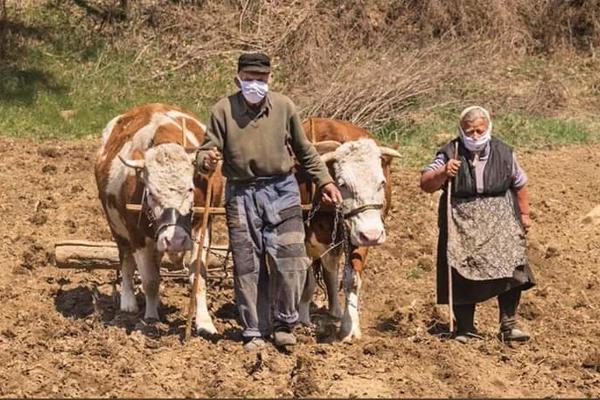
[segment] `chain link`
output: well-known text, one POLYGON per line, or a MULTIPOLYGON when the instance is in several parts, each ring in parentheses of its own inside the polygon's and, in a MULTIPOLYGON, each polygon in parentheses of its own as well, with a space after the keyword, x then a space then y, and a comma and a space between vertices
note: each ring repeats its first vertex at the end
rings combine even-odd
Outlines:
POLYGON ((317 200, 313 200, 312 206, 307 216, 306 223, 308 225, 310 225, 311 222, 314 217, 319 210, 320 208, 320 201, 318 201, 318 198, 316 195, 315 197, 317 200))
MULTIPOLYGON (((342 204, 336 204, 335 209, 333 225, 331 235, 331 241, 329 247, 318 257, 321 258, 325 255, 339 246, 342 245, 342 249, 344 257, 344 267, 345 269, 350 266, 351 255, 350 252, 350 240, 348 231, 346 226, 342 208, 342 204), (338 229, 341 230, 341 240, 337 243, 338 229)), ((320 208, 320 201, 313 201, 313 205, 307 216, 306 223, 308 226, 320 208)))

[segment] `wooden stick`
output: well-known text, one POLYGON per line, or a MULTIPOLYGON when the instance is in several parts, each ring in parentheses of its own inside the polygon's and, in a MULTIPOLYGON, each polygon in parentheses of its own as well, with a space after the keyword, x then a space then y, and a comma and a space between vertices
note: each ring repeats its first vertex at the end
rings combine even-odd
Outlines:
MULTIPOLYGON (((313 117, 309 117, 309 132, 310 140, 311 144, 315 143, 314 122, 313 117)), ((311 179, 310 186, 310 191, 309 198, 312 203, 313 199, 313 198, 316 194, 317 188, 315 183, 311 179)))
POLYGON ((208 177, 205 206, 204 209, 209 211, 207 212, 203 212, 203 218, 201 227, 199 233, 199 248, 197 259, 195 264, 194 277, 188 309, 188 313, 185 334, 185 341, 188 341, 191 334, 191 328, 193 316, 197 305, 196 302, 196 296, 198 291, 200 271, 202 266, 202 254, 204 250, 204 241, 206 234, 210 212, 210 207, 212 198, 213 183, 215 175, 215 168, 208 177))
MULTIPOLYGON (((448 302, 449 306, 450 326, 450 334, 454 333, 454 324, 453 301, 453 291, 452 268, 449 263, 447 256, 448 272, 448 302)), ((452 221, 451 197, 452 189, 453 178, 448 180, 447 197, 447 248, 450 241, 450 225, 452 221)), ((458 140, 456 140, 454 148, 454 155, 453 159, 457 159, 458 155, 458 140)))

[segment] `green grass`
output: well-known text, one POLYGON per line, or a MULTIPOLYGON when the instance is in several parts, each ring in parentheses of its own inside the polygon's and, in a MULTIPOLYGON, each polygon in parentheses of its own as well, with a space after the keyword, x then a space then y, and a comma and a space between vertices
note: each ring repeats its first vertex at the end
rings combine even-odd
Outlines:
POLYGON ((25 16, 28 24, 43 27, 41 39, 34 44, 26 46, 8 63, 0 65, 0 133, 21 137, 30 136, 39 138, 82 137, 99 134, 110 119, 136 105, 151 102, 163 102, 189 109, 206 119, 210 105, 231 88, 231 75, 222 73, 223 65, 215 63, 202 73, 189 73, 184 71, 166 74, 157 79, 152 79, 156 66, 145 61, 158 57, 158 43, 150 43, 143 58, 136 57, 142 49, 120 49, 110 43, 109 38, 91 34, 84 29, 78 29, 78 21, 67 14, 55 9, 51 10, 41 6, 29 9, 25 16), (65 110, 73 110, 70 117, 61 116, 65 110))

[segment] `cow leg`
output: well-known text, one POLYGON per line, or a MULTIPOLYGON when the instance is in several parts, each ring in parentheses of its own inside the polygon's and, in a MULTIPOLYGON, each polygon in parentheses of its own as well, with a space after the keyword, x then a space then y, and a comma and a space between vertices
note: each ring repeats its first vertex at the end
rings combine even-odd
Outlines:
POLYGON ((190 271, 190 284, 193 288, 194 276, 194 271, 197 267, 198 257, 201 259, 198 286, 198 290, 196 294, 196 313, 195 317, 196 331, 199 334, 205 334, 212 335, 217 333, 217 330, 214 325, 208 310, 206 295, 206 286, 207 272, 206 265, 208 257, 208 248, 210 245, 210 225, 207 229, 203 246, 199 246, 197 242, 194 243, 194 247, 192 253, 192 267, 190 271))
POLYGON ((154 246, 147 241, 145 247, 136 250, 133 255, 140 273, 141 279, 146 301, 146 306, 144 318, 147 319, 154 319, 158 320, 159 291, 160 279, 159 271, 154 252, 154 246))
POLYGON ((121 263, 122 283, 120 299, 120 310, 124 312, 137 313, 139 309, 136 299, 134 287, 133 278, 135 272, 136 264, 132 254, 128 247, 119 245, 119 254, 121 263))
POLYGON ((354 248, 352 252, 351 265, 344 268, 344 274, 343 283, 346 301, 345 308, 339 335, 341 341, 345 342, 350 341, 354 338, 361 339, 361 334, 359 316, 359 294, 362 284, 362 269, 366 260, 368 248, 354 248))
POLYGON ((339 263, 340 255, 333 251, 324 255, 321 260, 323 273, 323 277, 326 288, 328 301, 328 310, 330 315, 337 319, 342 318, 342 313, 338 298, 339 278, 339 263))
POLYGON ((353 338, 360 339, 361 335, 358 310, 359 298, 359 292, 361 285, 361 278, 359 272, 350 267, 345 267, 343 282, 346 300, 346 304, 339 335, 342 342, 351 341, 353 338))
POLYGON ((312 299, 315 292, 316 286, 316 282, 314 272, 315 263, 319 263, 316 260, 308 269, 304 289, 300 301, 298 310, 299 314, 299 318, 298 322, 304 325, 309 326, 311 325, 310 314, 310 303, 312 299))

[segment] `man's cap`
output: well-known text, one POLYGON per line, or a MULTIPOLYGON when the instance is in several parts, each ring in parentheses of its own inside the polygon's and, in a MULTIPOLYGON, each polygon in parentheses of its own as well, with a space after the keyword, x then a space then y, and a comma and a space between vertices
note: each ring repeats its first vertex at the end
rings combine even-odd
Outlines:
POLYGON ((271 65, 270 58, 266 54, 262 53, 247 53, 241 55, 238 60, 238 72, 244 71, 248 72, 269 73, 271 72, 271 65))

